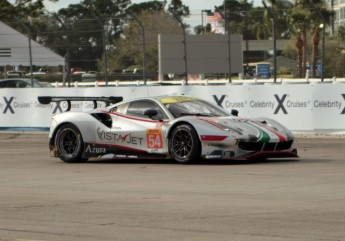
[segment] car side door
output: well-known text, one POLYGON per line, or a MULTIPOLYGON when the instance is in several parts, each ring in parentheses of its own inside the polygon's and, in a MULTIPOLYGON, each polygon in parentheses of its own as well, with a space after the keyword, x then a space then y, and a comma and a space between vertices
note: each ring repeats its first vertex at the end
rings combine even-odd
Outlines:
POLYGON ((116 118, 113 118, 112 132, 118 136, 118 142, 128 147, 152 153, 163 153, 167 151, 167 143, 164 137, 165 135, 163 125, 163 120, 168 118, 162 109, 153 100, 138 100, 127 103, 122 106, 118 106, 116 110, 116 118), (147 110, 153 110, 157 112, 156 116, 149 117, 146 113, 147 110))

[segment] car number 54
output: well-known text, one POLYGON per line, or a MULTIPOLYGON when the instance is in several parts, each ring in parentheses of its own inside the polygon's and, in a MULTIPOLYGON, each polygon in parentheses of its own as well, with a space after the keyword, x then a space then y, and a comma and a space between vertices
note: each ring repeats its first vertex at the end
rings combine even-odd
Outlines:
POLYGON ((147 147, 147 148, 154 149, 158 149, 163 147, 162 136, 161 129, 151 129, 146 131, 147 147))

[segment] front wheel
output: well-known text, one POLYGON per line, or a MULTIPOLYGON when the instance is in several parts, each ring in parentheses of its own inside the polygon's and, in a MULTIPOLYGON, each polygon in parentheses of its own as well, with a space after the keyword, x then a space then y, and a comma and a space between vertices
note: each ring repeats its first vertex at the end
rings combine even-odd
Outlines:
POLYGON ((82 136, 78 128, 75 126, 71 124, 66 124, 62 126, 61 126, 57 133, 55 140, 56 145, 59 158, 65 162, 69 163, 84 162, 88 160, 86 159, 81 158, 84 146, 82 136))
POLYGON ((186 164, 191 162, 200 157, 200 142, 197 136, 196 132, 189 124, 183 124, 176 127, 173 131, 171 136, 169 140, 169 151, 171 156, 178 162, 186 164))

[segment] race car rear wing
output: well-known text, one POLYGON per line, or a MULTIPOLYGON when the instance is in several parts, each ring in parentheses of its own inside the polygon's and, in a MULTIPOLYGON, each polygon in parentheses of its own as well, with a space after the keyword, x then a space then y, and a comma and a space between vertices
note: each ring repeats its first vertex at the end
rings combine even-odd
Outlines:
POLYGON ((106 97, 86 97, 68 96, 38 96, 38 101, 42 104, 49 104, 52 102, 57 102, 66 101, 68 105, 66 112, 71 110, 71 102, 74 101, 92 101, 94 105, 94 109, 98 108, 97 107, 97 101, 101 101, 106 102, 106 105, 109 105, 110 103, 114 104, 123 101, 123 97, 114 96, 106 97))

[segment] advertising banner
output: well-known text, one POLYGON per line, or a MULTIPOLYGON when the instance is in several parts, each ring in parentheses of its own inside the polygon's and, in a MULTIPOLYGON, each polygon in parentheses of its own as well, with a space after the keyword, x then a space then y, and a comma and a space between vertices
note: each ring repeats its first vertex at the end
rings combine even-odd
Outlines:
MULTIPOLYGON (((60 102, 43 105, 38 102, 37 96, 86 96, 91 97, 114 96, 122 96, 124 100, 148 96, 173 95, 187 95, 206 100, 230 112, 234 109, 239 111, 239 116, 252 118, 259 117, 264 117, 276 120, 295 132, 311 132, 334 133, 345 132, 345 84, 273 84, 233 84, 213 86, 139 86, 117 87, 69 88, 36 88, 14 89, 0 89, 0 130, 49 130, 51 116, 66 111, 68 102, 60 102)), ((72 102, 72 111, 87 111, 92 110, 94 106, 92 102, 79 102, 72 102)), ((103 107, 107 104, 103 102, 98 102, 97 107, 103 107)))
POLYGON ((311 111, 313 118, 314 126, 315 130, 334 130, 345 131, 345 83, 336 83, 334 84, 315 84, 311 85, 312 91, 312 102, 311 111))

